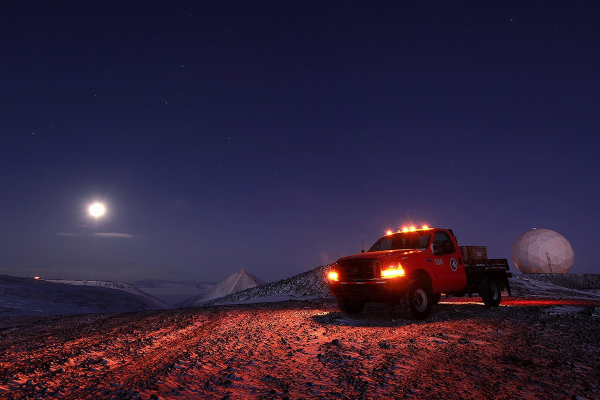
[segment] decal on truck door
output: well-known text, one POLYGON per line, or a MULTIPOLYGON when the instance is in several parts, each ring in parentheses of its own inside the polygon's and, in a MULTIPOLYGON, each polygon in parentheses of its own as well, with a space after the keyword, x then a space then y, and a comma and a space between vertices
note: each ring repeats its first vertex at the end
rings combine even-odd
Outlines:
POLYGON ((457 271, 457 262, 453 257, 450 262, 450 264, 452 271, 457 271))

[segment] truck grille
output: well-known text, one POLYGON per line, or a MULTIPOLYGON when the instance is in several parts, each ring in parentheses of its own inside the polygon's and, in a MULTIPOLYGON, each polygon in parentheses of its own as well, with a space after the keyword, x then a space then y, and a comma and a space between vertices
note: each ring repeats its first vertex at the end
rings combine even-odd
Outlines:
POLYGON ((338 262, 338 268, 339 279, 342 281, 363 280, 379 278, 380 271, 379 260, 363 259, 357 260, 349 260, 338 262))

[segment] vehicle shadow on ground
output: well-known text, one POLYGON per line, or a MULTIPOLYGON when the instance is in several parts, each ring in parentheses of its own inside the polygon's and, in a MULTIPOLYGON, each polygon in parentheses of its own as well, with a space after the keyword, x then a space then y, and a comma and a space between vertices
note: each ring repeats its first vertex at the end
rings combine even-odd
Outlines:
POLYGON ((442 302, 433 307, 430 315, 427 319, 420 321, 412 320, 406 317, 399 306, 391 307, 381 304, 368 303, 362 313, 354 315, 347 315, 338 310, 314 316, 311 318, 316 322, 323 325, 378 327, 392 327, 419 324, 427 324, 446 321, 453 321, 483 318, 488 319, 506 313, 503 307, 497 308, 488 308, 481 303, 476 302, 460 304, 451 304, 442 302))

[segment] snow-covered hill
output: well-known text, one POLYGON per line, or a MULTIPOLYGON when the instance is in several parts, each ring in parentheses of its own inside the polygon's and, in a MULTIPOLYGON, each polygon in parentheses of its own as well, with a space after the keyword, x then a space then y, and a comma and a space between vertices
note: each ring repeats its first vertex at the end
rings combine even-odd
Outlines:
POLYGON ((48 282, 78 286, 101 287, 123 291, 142 297, 146 303, 155 305, 157 309, 167 309, 171 307, 164 302, 130 284, 124 282, 116 281, 79 280, 44 280, 48 282))
POLYGON ((8 276, 0 276, 0 317, 25 315, 48 314, 56 315, 65 314, 99 313, 116 312, 127 312, 149 310, 158 310, 170 307, 145 293, 137 293, 135 288, 118 289, 97 285, 84 285, 62 284, 41 280, 8 276))
POLYGON ((253 303, 281 301, 295 299, 306 299, 331 298, 326 277, 326 267, 321 266, 311 270, 276 282, 268 283, 204 303, 208 305, 234 304, 253 303))
POLYGON ((215 286, 215 282, 206 282, 193 280, 187 281, 176 281, 149 279, 131 282, 131 284, 143 291, 159 299, 168 304, 175 304, 194 297, 199 297, 205 294, 210 289, 215 286))
POLYGON ((264 283, 265 282, 243 270, 240 270, 215 285, 205 293, 177 304, 180 307, 196 306, 211 300, 223 297, 249 288, 253 288, 264 283))

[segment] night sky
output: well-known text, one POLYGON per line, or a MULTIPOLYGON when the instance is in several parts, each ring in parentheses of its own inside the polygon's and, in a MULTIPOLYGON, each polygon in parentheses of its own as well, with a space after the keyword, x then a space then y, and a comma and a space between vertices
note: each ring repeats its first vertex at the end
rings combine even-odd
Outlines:
POLYGON ((0 4, 0 274, 87 279, 132 280, 149 278, 217 281, 242 268, 267 281, 288 277, 360 251, 363 231, 366 249, 389 228, 397 229, 409 221, 453 229, 461 245, 487 245, 490 257, 510 259, 512 242, 519 234, 534 227, 555 230, 570 240, 575 252, 574 273, 600 273, 598 250, 600 156, 600 7, 596 1, 438 2, 259 1, 163 2, 14 2, 0 4), (104 201, 108 214, 94 221, 86 210, 93 201, 104 201))

